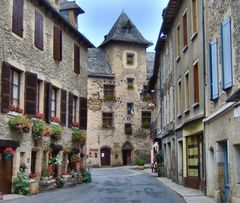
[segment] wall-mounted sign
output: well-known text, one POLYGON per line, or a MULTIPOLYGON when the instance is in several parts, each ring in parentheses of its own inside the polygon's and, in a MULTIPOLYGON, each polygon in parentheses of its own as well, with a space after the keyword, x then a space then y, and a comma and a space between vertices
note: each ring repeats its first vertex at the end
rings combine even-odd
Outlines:
POLYGON ((148 103, 147 107, 149 111, 150 110, 152 111, 156 108, 156 104, 151 102, 152 103, 148 103))
POLYGON ((94 98, 90 98, 88 101, 88 109, 94 112, 96 111, 100 111, 101 109, 101 101, 98 99, 94 98))

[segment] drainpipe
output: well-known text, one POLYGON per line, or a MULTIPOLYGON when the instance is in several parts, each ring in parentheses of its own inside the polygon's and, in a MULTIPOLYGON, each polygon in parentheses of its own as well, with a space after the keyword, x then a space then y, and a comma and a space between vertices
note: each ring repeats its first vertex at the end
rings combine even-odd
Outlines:
MULTIPOLYGON (((206 0, 202 0, 202 27, 203 31, 202 38, 202 45, 203 63, 203 78, 204 82, 203 95, 204 115, 204 119, 206 116, 206 94, 205 89, 207 84, 206 75, 206 64, 205 45, 205 3, 204 1, 206 0)), ((205 186, 207 181, 206 174, 206 147, 204 147, 203 154, 203 177, 205 180, 205 186)), ((205 126, 205 125, 203 122, 203 145, 206 146, 205 126)), ((207 188, 206 189, 207 191, 207 188)))

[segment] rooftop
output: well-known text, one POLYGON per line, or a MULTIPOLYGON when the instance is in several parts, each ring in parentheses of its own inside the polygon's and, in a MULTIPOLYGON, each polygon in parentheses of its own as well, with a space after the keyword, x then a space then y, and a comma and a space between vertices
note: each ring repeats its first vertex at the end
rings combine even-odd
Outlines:
POLYGON ((68 0, 60 0, 60 9, 58 10, 62 11, 64 10, 68 10, 72 9, 77 11, 77 14, 81 14, 84 13, 84 12, 75 1, 75 0, 70 1, 68 0))

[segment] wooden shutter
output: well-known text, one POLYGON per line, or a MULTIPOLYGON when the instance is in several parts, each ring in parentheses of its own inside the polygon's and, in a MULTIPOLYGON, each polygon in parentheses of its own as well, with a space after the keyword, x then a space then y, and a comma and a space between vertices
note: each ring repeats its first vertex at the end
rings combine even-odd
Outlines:
POLYGON ((80 111, 80 116, 79 114, 80 122, 80 129, 87 130, 87 98, 80 97, 80 109, 79 107, 80 111))
POLYGON ((66 90, 63 90, 62 88, 61 93, 61 124, 65 126, 66 124, 66 109, 67 99, 67 95, 66 90))
POLYGON ((217 99, 219 95, 218 82, 218 45, 216 37, 209 45, 209 65, 210 71, 209 69, 210 77, 210 99, 212 100, 217 99))
POLYGON ((74 71, 76 74, 80 74, 80 49, 75 43, 74 45, 74 71))
POLYGON ((45 84, 45 96, 44 111, 45 118, 46 122, 49 122, 50 124, 51 120, 51 104, 52 88, 52 84, 47 82, 45 84))
POLYGON ((72 127, 72 120, 73 114, 72 116, 73 106, 73 94, 71 93, 69 93, 68 108, 69 106, 68 111, 68 126, 71 127, 72 127))
POLYGON ((37 83, 37 74, 32 73, 28 72, 26 72, 25 75, 25 114, 27 114, 33 116, 36 114, 36 101, 37 83))
POLYGON ((2 97, 1 106, 1 112, 4 113, 8 113, 9 109, 10 99, 10 81, 11 69, 11 65, 5 62, 3 62, 2 67, 2 77, 1 94, 1 99, 2 97))
POLYGON ((231 29, 231 18, 229 17, 221 24, 222 36, 222 70, 223 84, 223 88, 224 90, 231 87, 233 85, 232 74, 232 54, 231 50, 232 48, 231 29))
POLYGON ((43 45, 44 47, 43 42, 43 17, 41 13, 39 11, 35 10, 35 46, 41 50, 43 50, 43 45))
POLYGON ((183 36, 184 46, 187 46, 188 44, 188 32, 187 17, 187 13, 186 11, 183 17, 183 33, 184 31, 183 36))
POLYGON ((24 0, 13 0, 13 8, 12 25, 12 31, 16 34, 21 37, 23 37, 23 20, 24 0))
POLYGON ((54 51, 53 49, 53 54, 54 60, 61 61, 62 59, 62 32, 58 27, 54 26, 54 40, 53 38, 54 42, 53 47, 54 51))
POLYGON ((194 71, 193 69, 194 73, 193 72, 194 76, 194 101, 195 103, 199 103, 199 96, 200 92, 199 91, 199 69, 198 64, 197 62, 194 66, 194 71))

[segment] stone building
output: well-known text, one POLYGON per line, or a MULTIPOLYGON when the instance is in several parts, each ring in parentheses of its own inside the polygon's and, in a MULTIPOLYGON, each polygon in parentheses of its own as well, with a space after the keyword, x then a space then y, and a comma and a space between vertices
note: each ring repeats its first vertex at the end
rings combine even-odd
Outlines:
POLYGON ((161 126, 161 133, 164 158, 165 175, 170 178, 187 187, 205 190, 205 171, 204 158, 203 127, 202 120, 204 117, 204 72, 205 68, 203 39, 202 2, 196 0, 186 1, 170 0, 162 15, 163 20, 156 49, 159 53, 160 87, 161 91, 160 102, 161 107, 160 116, 162 121, 161 126))
POLYGON ((84 157, 84 148, 74 144, 72 140, 72 126, 80 121, 80 125, 83 135, 87 125, 86 120, 87 110, 87 104, 86 100, 87 94, 87 48, 94 47, 89 40, 82 35, 77 29, 77 21, 66 20, 69 16, 73 14, 75 20, 82 11, 78 5, 72 1, 70 6, 66 9, 65 7, 61 8, 60 2, 53 0, 10 0, 8 1, 0 0, 0 56, 1 72, 0 70, 1 83, 0 87, 1 93, 0 140, 0 192, 7 193, 11 193, 12 183, 12 178, 17 175, 21 161, 26 164, 28 172, 36 173, 39 181, 42 172, 48 165, 48 160, 58 154, 62 159, 60 166, 55 169, 55 175, 63 172, 67 172, 71 154, 75 148, 76 154, 80 158, 79 151, 84 157), (49 137, 42 134, 38 134, 39 140, 35 140, 32 132, 33 124, 37 122, 36 119, 32 119, 26 120, 23 114, 33 118, 36 116, 43 118, 50 125, 44 124, 44 130, 51 128, 58 129, 63 128, 63 133, 60 140, 56 141, 49 137), (12 126, 15 130, 10 130, 8 123, 9 120, 20 117, 22 119, 18 123, 17 127, 12 126), (9 147, 15 151, 14 157, 10 160, 5 160, 6 156, 5 150, 9 147), (31 129, 25 128, 20 124, 24 121, 28 122, 26 124, 31 129), (59 10, 64 13, 64 17, 60 14, 59 10), (23 129, 25 132, 18 132, 23 129))
POLYGON ((206 69, 208 84, 205 90, 207 92, 206 97, 206 119, 204 120, 206 144, 206 148, 207 188, 207 195, 213 197, 220 202, 240 202, 240 158, 239 121, 240 117, 239 110, 239 86, 240 82, 239 75, 240 70, 239 63, 240 39, 239 35, 240 23, 239 19, 240 7, 240 2, 236 0, 228 1, 215 0, 207 1, 206 22, 206 51, 209 62, 206 69))
POLYGON ((88 128, 87 153, 88 155, 87 164, 93 166, 113 166, 134 164, 136 159, 143 159, 147 162, 150 162, 150 142, 149 131, 151 119, 151 113, 147 108, 147 100, 151 98, 147 96, 140 100, 140 94, 142 90, 147 84, 147 65, 149 61, 152 63, 153 59, 152 53, 147 53, 146 49, 151 43, 144 39, 144 38, 126 14, 122 12, 110 31, 106 36, 102 44, 97 48, 89 49, 88 93, 88 128))

